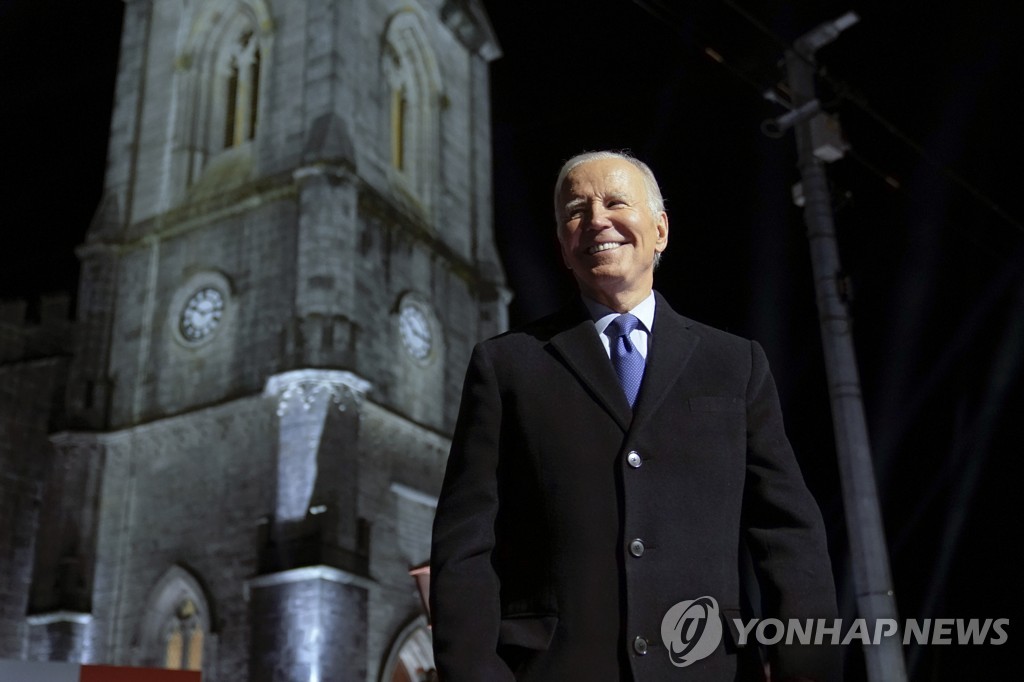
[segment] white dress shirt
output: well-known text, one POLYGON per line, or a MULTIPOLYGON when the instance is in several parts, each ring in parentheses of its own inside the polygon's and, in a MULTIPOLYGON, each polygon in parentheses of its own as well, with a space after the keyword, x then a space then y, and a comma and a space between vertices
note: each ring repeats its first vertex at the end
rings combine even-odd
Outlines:
MULTIPOLYGON (((638 318, 641 324, 630 333, 630 340, 646 360, 649 342, 649 336, 653 327, 655 311, 655 299, 652 291, 644 300, 628 312, 638 318)), ((605 331, 612 321, 621 314, 601 304, 582 295, 583 301, 594 321, 595 327, 607 355, 611 357, 610 341, 605 331)))

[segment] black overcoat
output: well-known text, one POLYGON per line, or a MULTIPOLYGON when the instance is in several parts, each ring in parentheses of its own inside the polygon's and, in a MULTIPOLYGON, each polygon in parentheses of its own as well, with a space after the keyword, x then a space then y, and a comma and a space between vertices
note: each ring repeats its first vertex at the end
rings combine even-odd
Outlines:
MULTIPOLYGON (((714 596, 725 619, 740 617, 744 602, 741 544, 747 547, 758 581, 765 617, 835 618, 835 594, 820 512, 806 487, 785 434, 775 385, 760 345, 679 316, 658 294, 644 380, 634 410, 630 409, 593 324, 581 302, 519 330, 483 342, 475 348, 465 382, 461 406, 433 529, 431 604, 436 665, 442 682, 541 681, 715 681, 759 679, 760 658, 755 647, 736 648, 728 629, 715 653, 684 668, 673 665, 661 637, 661 620, 672 604, 703 596, 714 596)), ((773 679, 797 675, 833 680, 838 659, 832 653, 782 648, 772 652, 773 679)))

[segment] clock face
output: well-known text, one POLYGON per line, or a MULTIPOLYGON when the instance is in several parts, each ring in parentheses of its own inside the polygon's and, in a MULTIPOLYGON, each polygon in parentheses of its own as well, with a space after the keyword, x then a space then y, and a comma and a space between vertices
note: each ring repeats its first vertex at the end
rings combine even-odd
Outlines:
POLYGON ((199 290, 189 298, 182 311, 179 321, 179 331, 185 340, 193 343, 202 341, 208 338, 217 328, 224 312, 225 303, 223 294, 217 289, 212 287, 206 287, 199 290))
POLYGON ((432 335, 430 323, 424 311, 418 306, 411 304, 404 304, 401 309, 399 315, 399 325, 401 337, 406 349, 412 357, 418 360, 424 360, 429 356, 432 346, 432 335))

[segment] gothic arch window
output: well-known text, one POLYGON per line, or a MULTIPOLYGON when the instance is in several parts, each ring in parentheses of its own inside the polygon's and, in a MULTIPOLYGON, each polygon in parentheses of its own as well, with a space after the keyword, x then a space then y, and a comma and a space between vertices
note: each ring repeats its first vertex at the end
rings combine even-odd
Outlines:
POLYGON ((261 67, 263 59, 259 35, 250 12, 242 11, 245 3, 235 3, 235 11, 231 16, 221 19, 221 24, 209 39, 207 62, 204 66, 205 86, 198 96, 204 101, 196 122, 198 135, 207 156, 212 156, 224 150, 240 147, 255 138, 257 132, 261 67))
POLYGON ((214 87, 219 87, 224 101, 222 114, 224 134, 223 149, 239 146, 255 137, 258 108, 260 64, 261 55, 258 41, 251 30, 243 30, 240 35, 228 41, 222 53, 214 87))
POLYGON ((432 638, 424 616, 420 616, 410 622, 398 633, 390 650, 381 675, 381 682, 436 682, 437 679, 432 650, 432 638))
POLYGON ((440 145, 440 103, 443 99, 440 75, 435 58, 418 17, 412 10, 398 12, 390 21, 385 34, 383 62, 384 82, 387 89, 388 123, 387 127, 389 174, 396 183, 402 186, 426 208, 431 204, 438 164, 440 145))
POLYGON ((197 579, 182 567, 174 566, 164 574, 152 591, 142 618, 142 627, 139 638, 137 662, 142 665, 177 670, 202 670, 204 665, 208 665, 213 642, 210 627, 211 619, 210 606, 197 579))
POLYGON ((182 109, 177 135, 181 142, 178 151, 184 170, 185 187, 193 186, 202 179, 204 184, 223 186, 224 182, 244 180, 251 167, 251 142, 257 138, 260 125, 261 95, 270 37, 270 19, 263 0, 213 0, 196 5, 196 14, 184 17, 192 26, 184 41, 179 63, 183 72, 177 101, 182 109))
POLYGON ((167 617, 161 638, 164 644, 164 669, 201 671, 205 636, 196 604, 188 596, 184 596, 177 604, 172 614, 167 617))

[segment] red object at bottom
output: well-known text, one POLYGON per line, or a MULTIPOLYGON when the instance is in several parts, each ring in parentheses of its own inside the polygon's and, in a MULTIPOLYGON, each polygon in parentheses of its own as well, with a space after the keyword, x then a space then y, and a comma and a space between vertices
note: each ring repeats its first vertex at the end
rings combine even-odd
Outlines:
POLYGON ((83 665, 80 670, 79 682, 200 682, 201 674, 197 671, 184 671, 160 669, 135 668, 95 665, 83 665))

